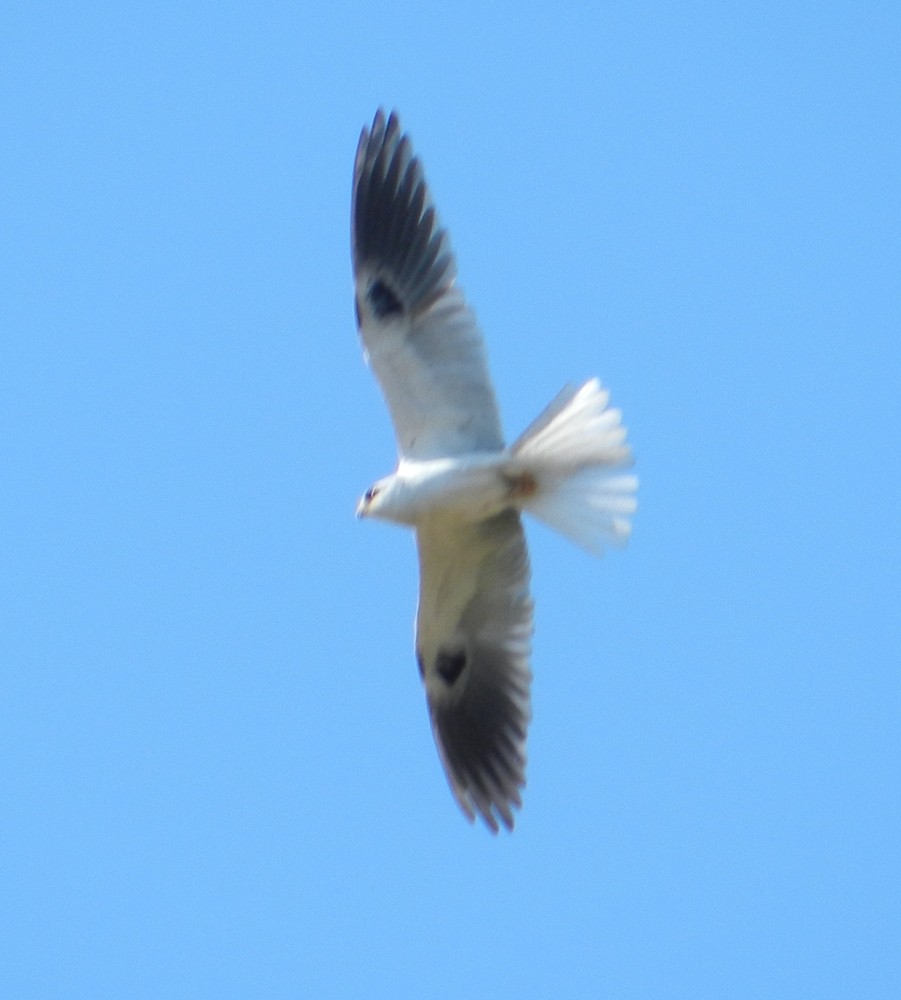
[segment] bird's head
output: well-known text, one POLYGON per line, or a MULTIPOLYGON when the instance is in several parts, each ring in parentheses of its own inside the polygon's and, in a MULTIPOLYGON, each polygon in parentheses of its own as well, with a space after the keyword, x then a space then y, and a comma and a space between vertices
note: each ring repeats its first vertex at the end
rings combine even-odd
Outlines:
POLYGON ((385 516, 385 507, 390 491, 392 476, 375 482, 364 494, 357 505, 356 514, 358 518, 385 516))

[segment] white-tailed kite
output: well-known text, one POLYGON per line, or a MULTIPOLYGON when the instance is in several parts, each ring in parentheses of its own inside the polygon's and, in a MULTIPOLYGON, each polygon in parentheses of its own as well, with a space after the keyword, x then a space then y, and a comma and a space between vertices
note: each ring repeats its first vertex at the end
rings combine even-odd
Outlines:
POLYGON ((356 155, 352 196, 352 247, 357 318, 366 356, 381 385, 396 432, 400 459, 395 473, 375 483, 360 501, 357 513, 414 527, 420 564, 420 592, 416 623, 416 656, 425 689, 435 741, 453 793, 470 821, 478 813, 492 830, 512 829, 525 777, 527 727, 530 719, 530 646, 534 611, 529 592, 530 569, 520 512, 527 511, 597 555, 607 543, 623 544, 629 535, 638 480, 622 470, 633 464, 619 410, 608 408, 609 395, 595 378, 578 388, 567 386, 512 445, 505 447, 478 324, 456 281, 456 264, 446 231, 440 226, 421 166, 393 111, 387 119, 379 109, 370 129, 363 128, 356 155))

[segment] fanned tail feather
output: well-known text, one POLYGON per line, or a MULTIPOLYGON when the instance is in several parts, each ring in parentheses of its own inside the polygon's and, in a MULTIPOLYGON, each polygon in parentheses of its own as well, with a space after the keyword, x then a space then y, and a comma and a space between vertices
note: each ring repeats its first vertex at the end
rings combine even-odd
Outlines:
POLYGON ((595 378, 578 388, 567 386, 510 448, 509 472, 513 482, 517 506, 541 520, 593 554, 600 555, 608 545, 624 545, 631 531, 631 516, 636 510, 637 476, 622 471, 632 465, 632 456, 618 409, 608 407, 609 394, 595 378))

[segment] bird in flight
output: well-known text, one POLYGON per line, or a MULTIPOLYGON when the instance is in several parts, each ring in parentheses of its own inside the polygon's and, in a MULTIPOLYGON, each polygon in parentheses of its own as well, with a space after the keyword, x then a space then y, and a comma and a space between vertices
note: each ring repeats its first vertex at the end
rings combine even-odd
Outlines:
POLYGON ((363 128, 356 154, 352 193, 352 245, 356 314, 365 355, 380 384, 392 418, 400 457, 395 472, 370 487, 358 504, 357 516, 380 518, 415 528, 421 578, 414 645, 436 745, 454 796, 471 822, 478 814, 493 832, 512 828, 525 780, 527 726, 530 720, 530 650, 534 610, 529 591, 530 567, 520 512, 532 514, 594 554, 627 541, 638 479, 626 470, 633 464, 620 414, 597 379, 565 388, 511 446, 505 446, 479 326, 456 280, 456 264, 447 232, 440 224, 423 172, 396 115, 376 112, 371 128, 363 128))

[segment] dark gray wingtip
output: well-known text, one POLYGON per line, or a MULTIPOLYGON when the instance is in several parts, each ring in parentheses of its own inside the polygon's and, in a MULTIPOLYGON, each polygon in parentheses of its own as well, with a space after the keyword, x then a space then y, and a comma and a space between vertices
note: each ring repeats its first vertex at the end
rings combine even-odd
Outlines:
POLYGON ((362 129, 355 159, 352 199, 352 249, 355 274, 365 273, 373 278, 363 292, 373 314, 378 318, 406 310, 415 311, 420 305, 431 301, 454 281, 455 268, 446 231, 439 224, 419 159, 413 153, 408 136, 402 132, 399 118, 393 110, 388 115, 380 108, 375 115, 371 127, 362 129), (377 282, 381 284, 373 299, 370 294, 377 282))
MULTIPOLYGON (((478 674, 470 674, 467 682, 471 687, 467 697, 462 697, 451 706, 443 705, 433 712, 432 719, 437 745, 454 795, 469 818, 479 815, 493 833, 497 833, 501 824, 511 831, 514 825, 514 809, 521 806, 521 791, 525 784, 525 739, 529 720, 528 693, 530 674, 527 669, 515 677, 508 667, 508 655, 486 642, 473 652, 483 668, 478 674)), ((465 665, 465 656, 448 657, 444 664, 439 653, 438 673, 449 687, 457 683, 460 669, 465 665)))

